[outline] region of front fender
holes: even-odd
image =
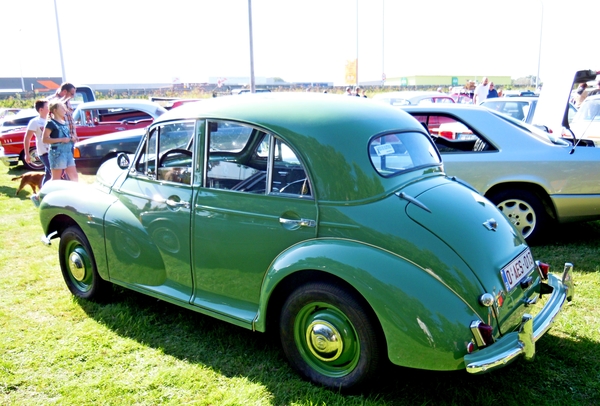
[[[41,194],[42,196],[39,211],[41,225],[46,236],[57,231],[57,238],[65,228],[73,224],[79,226],[86,236],[92,248],[100,276],[104,279],[108,279],[108,269],[106,259],[104,217],[106,211],[117,199],[91,185],[67,181],[51,181],[44,185]]]
[[[288,277],[307,270],[324,272],[344,280],[365,298],[376,315],[384,333],[390,360],[398,365],[436,370],[452,370],[464,368],[463,358],[466,353],[466,345],[473,338],[469,328],[471,321],[483,319],[472,307],[441,280],[434,272],[393,253],[355,241],[336,239],[318,239],[298,244],[278,257],[266,275],[262,285],[259,312],[254,324],[257,330],[264,331],[266,327],[266,311],[270,296]]]

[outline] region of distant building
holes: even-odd
[[[382,85],[386,86],[415,87],[435,87],[442,86],[446,87],[463,86],[470,82],[480,83],[484,76],[427,76],[413,75],[415,76],[394,77],[386,78],[385,82],[380,81],[370,81],[360,82],[360,86],[373,86]],[[497,86],[509,86],[512,84],[512,80],[510,76],[487,76],[489,80]]]

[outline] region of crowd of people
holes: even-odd
[[[475,87],[473,95],[473,104],[480,104],[487,99],[492,98],[496,98],[500,96],[500,95],[496,89],[493,82],[489,82],[487,77],[484,77],[481,83]]]
[[[65,179],[78,182],[78,177],[73,154],[74,143],[78,141],[73,115],[73,110],[70,101],[75,95],[76,87],[70,83],[63,83],[57,90],[54,95],[46,99],[35,100],[35,108],[38,114],[28,124],[24,141],[25,162],[30,163],[32,158],[29,151],[31,139],[35,137],[37,155],[44,165],[45,173],[42,184],[50,180]],[[33,195],[31,199],[37,199],[37,195]]]

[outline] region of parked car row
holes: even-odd
[[[156,118],[167,111],[157,104],[146,100],[136,100],[118,99],[116,100],[106,100],[83,103],[76,109],[73,115],[76,125],[76,132],[81,141],[104,134],[125,131],[130,129],[145,128]],[[15,165],[20,161],[31,170],[43,170],[43,164],[37,156],[34,138],[30,144],[30,152],[32,159],[30,163],[24,161],[24,140],[27,123],[38,113],[28,110],[29,115],[23,118],[18,128],[0,135],[0,160],[7,165]]]
[[[80,299],[98,299],[110,293],[113,283],[254,331],[278,335],[287,360],[299,374],[314,383],[338,390],[356,389],[376,379],[384,363],[431,370],[464,370],[476,374],[493,371],[521,357],[533,359],[537,341],[545,334],[567,301],[574,297],[573,266],[567,262],[560,275],[549,274],[549,266],[535,259],[522,234],[494,204],[455,176],[445,174],[440,150],[448,162],[448,172],[462,170],[465,161],[511,160],[520,165],[526,153],[501,151],[513,138],[527,139],[526,149],[547,145],[566,155],[571,147],[564,140],[554,144],[518,127],[524,125],[480,107],[453,107],[443,103],[402,109],[368,100],[335,95],[267,93],[216,98],[174,109],[158,117],[144,133],[134,156],[122,153],[101,165],[93,185],[64,181],[48,182],[39,193],[40,218],[46,244],[60,238],[58,250],[61,270],[68,289]],[[468,125],[477,140],[442,140],[454,149],[443,151],[441,137],[432,138],[425,128],[432,115],[442,115]],[[569,156],[587,156],[584,147]],[[493,165],[503,171],[507,163]]]
[[[524,97],[513,97],[488,99],[479,104],[482,106],[506,115],[529,124],[532,124],[539,97],[537,96],[528,96]],[[571,123],[576,115],[577,111],[576,107],[572,104],[568,102],[568,122]],[[548,128],[548,131],[560,135],[560,129],[552,129]]]

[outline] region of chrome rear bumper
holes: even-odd
[[[574,296],[573,267],[572,263],[566,263],[561,279],[551,273],[548,277],[548,285],[554,289],[544,308],[534,317],[528,314],[523,315],[521,326],[518,331],[507,334],[488,347],[465,356],[464,360],[467,372],[474,374],[485,373],[504,366],[515,360],[522,353],[527,361],[535,357],[535,342],[544,335],[560,312],[565,301],[570,301]]]

